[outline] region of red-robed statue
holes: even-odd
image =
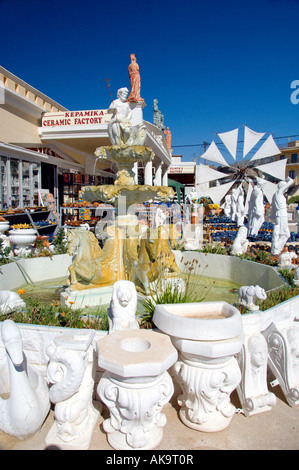
[[[127,101],[132,102],[142,102],[145,100],[140,97],[140,93],[141,83],[140,78],[139,67],[136,61],[135,53],[130,55],[131,61],[131,62],[128,68],[129,75],[131,84],[131,89],[130,94],[127,100]]]

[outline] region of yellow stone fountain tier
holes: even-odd
[[[171,187],[161,186],[139,185],[120,185],[117,184],[113,185],[87,186],[82,189],[82,195],[83,199],[89,202],[95,202],[99,201],[115,205],[117,206],[121,196],[125,202],[127,208],[133,204],[142,203],[153,199],[157,199],[161,202],[169,202],[173,200],[174,196],[174,192]]]
[[[156,233],[145,231],[139,225],[137,217],[128,210],[131,206],[155,199],[164,202],[172,201],[174,197],[174,192],[172,188],[165,186],[139,185],[135,183],[134,164],[140,162],[145,163],[153,160],[154,154],[151,148],[143,145],[130,145],[122,144],[96,148],[95,154],[98,160],[106,160],[117,166],[118,171],[114,185],[86,186],[82,190],[82,198],[89,202],[104,202],[115,206],[117,215],[114,225],[106,227],[105,241],[102,249],[93,234],[83,229],[73,229],[68,232],[68,252],[73,258],[72,264],[69,268],[70,275],[68,292],[65,292],[65,298],[69,303],[76,304],[83,301],[86,297],[83,291],[109,287],[119,280],[130,280],[135,283],[137,289],[148,295],[150,291],[150,284],[159,278],[166,258],[169,276],[174,277],[180,273],[171,249],[169,234],[165,235],[161,226],[156,228]],[[88,304],[93,300],[89,299]]]
[[[106,160],[117,166],[118,171],[114,185],[88,186],[84,187],[82,191],[82,195],[84,199],[90,202],[100,201],[118,206],[120,196],[125,201],[126,209],[133,204],[142,203],[151,200],[156,199],[162,202],[172,201],[174,197],[174,192],[172,188],[162,186],[138,185],[135,181],[134,164],[140,162],[144,164],[154,159],[154,153],[152,149],[144,145],[133,145],[121,144],[117,145],[105,146],[96,149],[95,156],[100,160]]]

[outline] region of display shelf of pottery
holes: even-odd
[[[37,231],[27,224],[12,225],[12,230],[9,231],[9,238],[12,245],[15,245],[14,253],[17,255],[26,255],[31,249],[37,237]]]

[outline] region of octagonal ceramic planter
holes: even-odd
[[[170,335],[173,343],[180,353],[179,361],[175,364],[173,368],[176,379],[182,390],[182,394],[178,397],[178,402],[181,406],[180,413],[181,420],[188,426],[201,431],[210,432],[220,431],[228,426],[235,412],[235,408],[230,401],[230,394],[238,385],[241,379],[240,369],[234,355],[240,351],[244,340],[242,322],[240,313],[234,306],[221,302],[211,302],[157,305],[153,317],[154,324],[162,331]]]
[[[168,402],[174,392],[172,379],[167,371],[177,360],[177,352],[171,343],[170,338],[166,335],[148,330],[124,330],[116,331],[97,342],[98,365],[106,370],[99,382],[98,393],[102,401],[106,404],[110,411],[110,418],[106,420],[103,425],[106,432],[109,444],[116,450],[141,449],[153,449],[159,444],[163,436],[162,428],[166,423],[166,416],[161,412],[163,406]]]

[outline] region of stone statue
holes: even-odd
[[[276,403],[276,398],[274,394],[268,391],[267,384],[267,366],[268,350],[267,343],[264,337],[259,331],[246,333],[246,328],[245,331],[246,337],[240,353],[237,358],[242,374],[242,379],[240,385],[236,388],[242,405],[243,413],[247,416],[256,414],[271,410]]]
[[[232,203],[232,199],[231,195],[226,195],[225,198],[224,209],[223,207],[225,217],[231,218]]]
[[[159,100],[155,99],[153,101],[153,124],[162,130],[166,129],[165,128],[164,123],[164,116],[161,112],[158,107],[158,101]]]
[[[238,189],[238,192],[236,204],[236,219],[237,225],[238,227],[243,226],[245,214],[244,197],[244,191],[242,187],[242,185],[240,185]]]
[[[264,181],[260,179],[254,188],[251,195],[249,203],[248,218],[248,235],[252,237],[257,235],[264,221],[264,212],[265,212],[263,200],[263,191]]]
[[[235,221],[236,217],[237,204],[238,196],[238,188],[234,188],[232,191],[231,198],[231,217],[232,221]]]
[[[245,253],[246,253],[248,246],[247,233],[247,229],[245,226],[241,226],[238,231],[237,235],[233,243],[230,254],[235,255],[241,255]]]
[[[166,136],[166,143],[169,150],[173,150],[171,148],[171,142],[172,138],[171,131],[170,132],[169,127],[167,127],[165,131],[164,129],[164,133]]]
[[[132,113],[129,105],[126,100],[128,93],[128,88],[120,88],[117,93],[117,99],[112,102],[109,107],[107,112],[113,115],[111,119],[108,124],[108,134],[112,145],[118,145],[122,143],[126,143],[128,141],[131,134],[132,122],[131,124]]]
[[[16,310],[19,309],[26,307],[26,305],[22,298],[15,292],[7,290],[0,290],[0,313],[3,314],[7,314]]]
[[[73,257],[72,263],[69,267],[70,276],[68,283],[72,290],[84,288],[84,284],[82,280],[86,282],[85,287],[104,285],[110,285],[119,279],[119,277],[125,270],[124,262],[120,262],[120,250],[118,240],[118,234],[117,229],[113,227],[108,227],[107,232],[108,236],[102,249],[93,232],[80,228],[72,229],[67,231],[68,247],[68,254]],[[82,279],[80,283],[78,277]]]
[[[280,254],[285,244],[290,236],[290,233],[288,225],[287,207],[286,200],[284,194],[294,182],[293,178],[288,177],[286,181],[280,181],[277,185],[277,189],[273,197],[272,202],[272,212],[271,217],[274,223],[273,233],[272,238],[271,253],[275,255]]]
[[[267,297],[265,290],[258,285],[254,286],[250,286],[242,286],[239,290],[239,302],[251,311],[255,311],[260,309],[259,308],[255,303],[257,298],[258,299],[265,300]]]
[[[139,325],[135,315],[136,315],[137,303],[137,295],[135,286],[133,282],[126,280],[120,280],[114,283],[111,301],[108,310],[109,334],[116,330],[133,329],[139,329]]]
[[[292,261],[293,259],[297,259],[297,254],[293,251],[288,251],[288,249],[286,248],[284,248],[282,253],[279,256],[279,261],[278,266],[281,267],[288,267],[292,266]]]
[[[140,97],[141,80],[140,79],[139,67],[136,61],[135,53],[130,55],[131,61],[131,62],[128,68],[129,75],[131,84],[131,89],[130,94],[127,101],[132,102],[142,102],[145,100]]]

